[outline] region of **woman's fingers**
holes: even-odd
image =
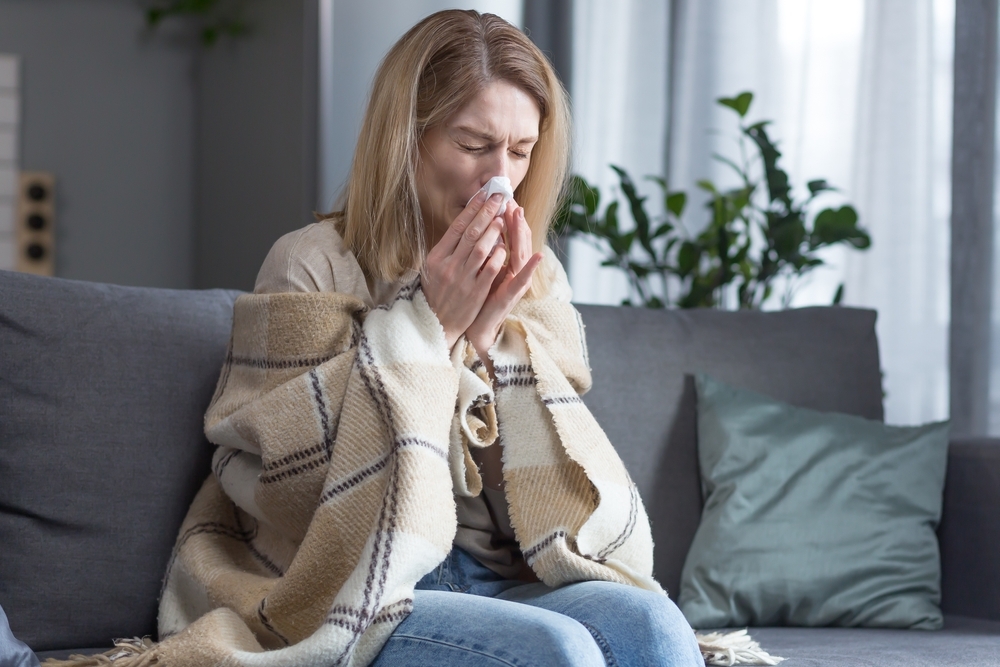
[[[510,265],[513,272],[518,273],[522,271],[531,254],[532,247],[531,230],[524,218],[524,208],[516,207],[508,234],[510,242]]]
[[[527,291],[531,284],[533,273],[541,262],[543,257],[542,253],[536,253],[528,259],[521,271],[511,277],[509,273],[499,288],[489,296],[483,308],[484,311],[488,309],[493,312],[498,314],[500,320],[504,320],[516,304]]]
[[[520,271],[516,273],[510,285],[510,290],[513,294],[513,302],[512,306],[523,296],[530,286],[533,274],[536,269],[540,264],[543,258],[543,254],[539,252],[531,255]]]
[[[468,229],[485,207],[487,203],[486,192],[481,190],[473,198],[448,228],[439,242],[431,252],[437,252],[443,256],[452,254]]]
[[[482,266],[476,277],[477,287],[477,291],[485,291],[484,300],[488,298],[489,293],[492,289],[500,274],[504,272],[504,265],[507,259],[506,249],[502,244],[497,246],[489,257]]]
[[[530,286],[533,273],[542,261],[543,254],[537,253],[530,257],[521,272],[515,275],[507,270],[499,288],[489,294],[477,316],[465,332],[480,354],[484,354],[493,344],[503,323],[514,307]],[[487,265],[489,271],[500,270],[495,263],[496,257],[491,257]],[[487,274],[488,269],[484,268],[483,274]]]
[[[497,247],[503,225],[502,218],[493,218],[467,255],[464,265],[466,274],[476,276],[483,267],[485,263]],[[460,251],[456,250],[456,257]]]
[[[487,201],[464,230],[453,252],[459,258],[466,260],[476,247],[493,222],[497,218],[502,200],[502,195],[494,194]]]

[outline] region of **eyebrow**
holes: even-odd
[[[487,132],[485,132],[466,126],[458,126],[454,129],[466,133],[489,142],[495,142],[496,138]],[[526,137],[512,143],[514,144],[531,143],[537,142],[538,138],[536,134],[535,136]]]

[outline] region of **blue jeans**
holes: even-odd
[[[0,606],[0,664],[4,667],[38,667],[39,661],[30,648],[22,642],[15,638],[10,628],[6,614]]]
[[[372,667],[452,667],[460,665],[526,667],[530,666],[617,667],[704,667],[692,628],[672,601],[664,595],[620,584],[596,581],[573,583],[553,590],[543,584],[506,580],[489,570],[457,546],[442,563],[416,585],[413,611],[397,628],[376,659]]]

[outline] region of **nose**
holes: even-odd
[[[483,186],[491,177],[498,176],[510,177],[510,160],[506,150],[500,149],[494,153],[488,165],[488,172],[483,180]]]

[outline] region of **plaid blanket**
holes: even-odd
[[[570,303],[556,298],[524,299],[508,320],[492,354],[495,382],[464,340],[449,357],[442,329],[416,281],[401,290],[392,303],[370,310],[357,298],[336,293],[245,294],[236,301],[230,349],[206,418],[206,435],[217,446],[212,473],[199,491],[180,530],[166,576],[160,607],[160,643],[121,643],[116,662],[131,665],[366,665],[373,660],[396,626],[412,609],[414,584],[446,557],[457,529],[454,494],[477,494],[482,485],[469,448],[489,446],[498,436],[504,445],[504,476],[511,520],[526,561],[546,585],[598,579],[662,590],[652,578],[652,540],[643,505],[617,454],[578,396],[591,384],[580,318]]]

